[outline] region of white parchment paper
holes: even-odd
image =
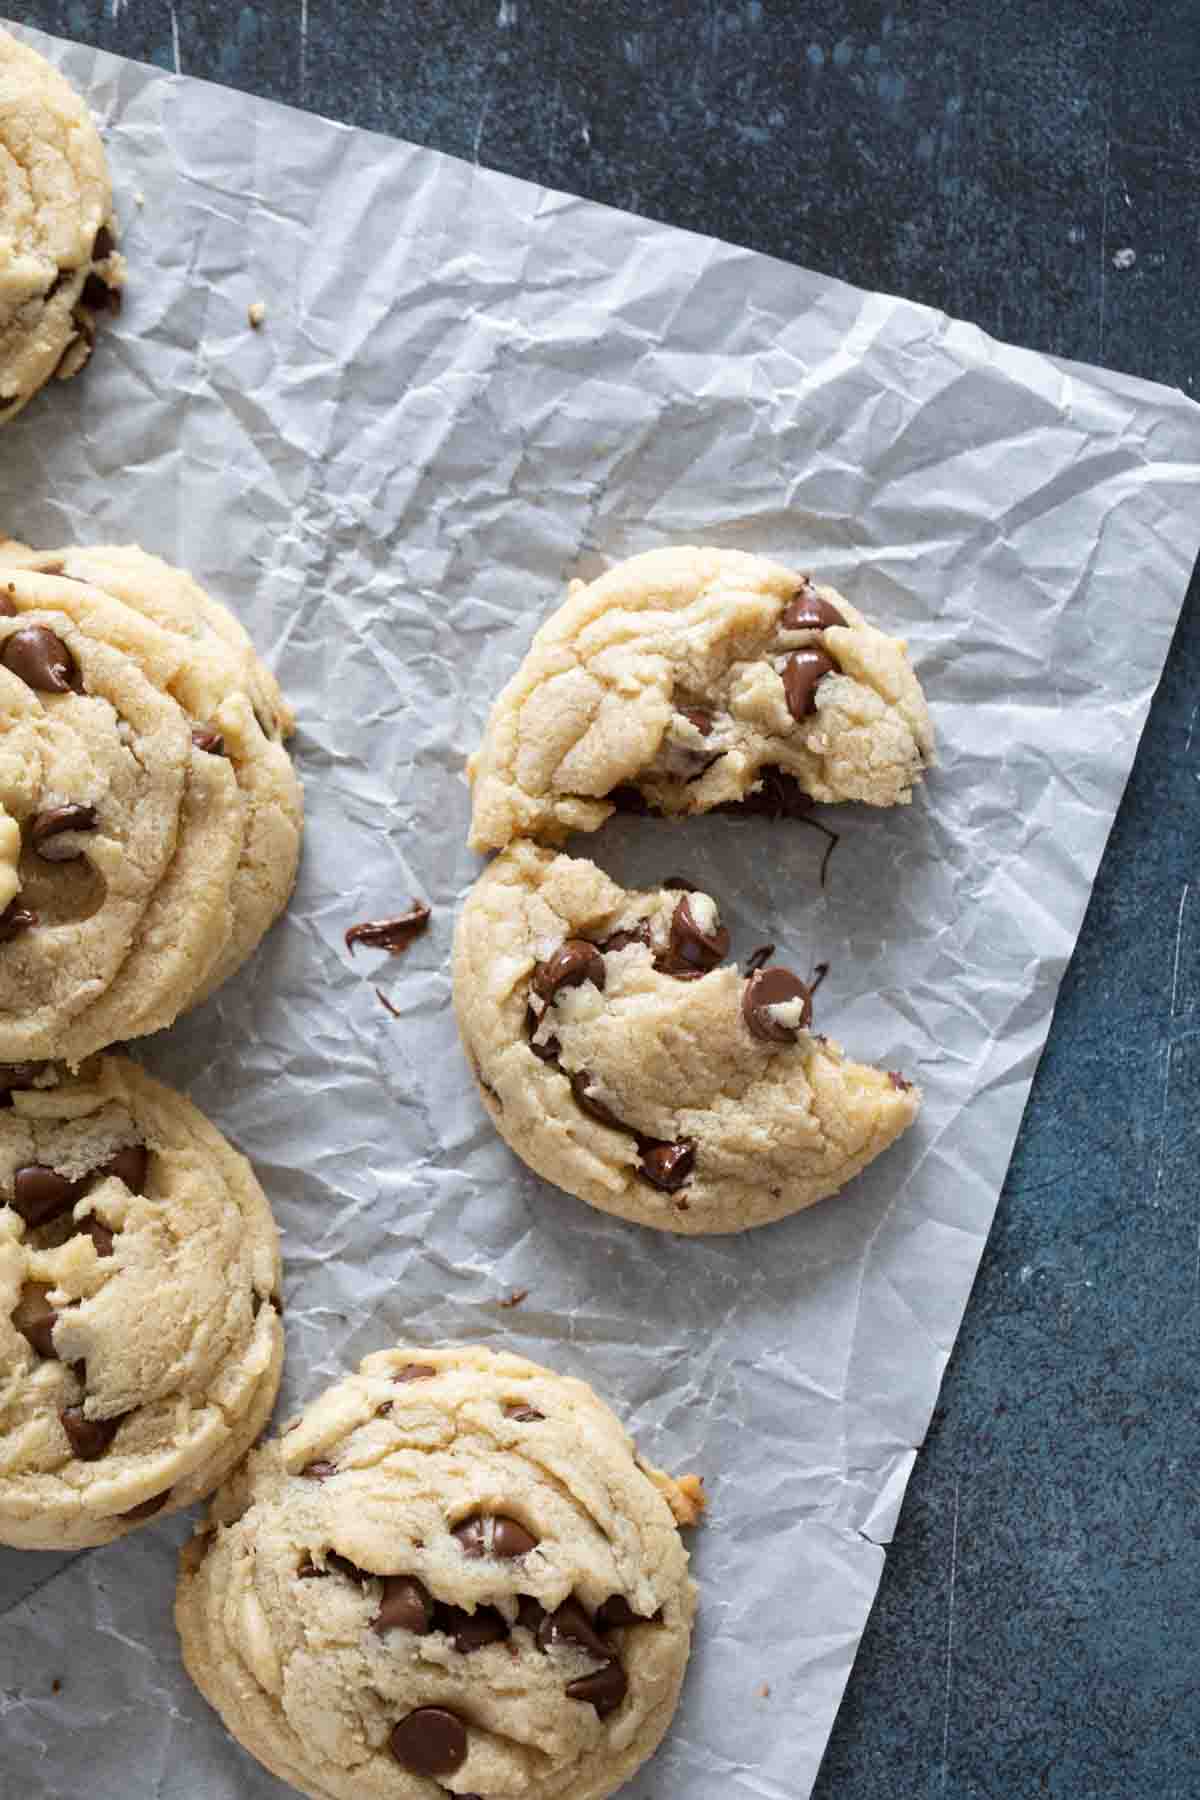
[[[148,1066],[186,1089],[254,1160],[284,1230],[288,1352],[281,1416],[370,1351],[402,1338],[506,1344],[593,1381],[659,1463],[704,1472],[712,1516],[694,1542],[703,1608],[685,1700],[666,1748],[628,1792],[647,1800],[804,1797],[815,1776],[987,1232],[1053,1005],[1200,543],[1200,411],[1176,392],[1012,349],[931,311],[383,139],[91,51],[35,38],[84,91],[106,126],[131,272],[124,312],[83,378],[42,397],[0,435],[0,528],[39,545],[130,539],[190,568],[246,620],[295,704],[309,821],[295,903],[252,964],[203,1010],[141,1049]],[[461,771],[490,704],[568,579],[648,547],[690,539],[760,550],[831,580],[882,626],[909,636],[940,732],[941,767],[911,810],[826,814],[842,835],[822,890],[818,834],[762,821],[624,822],[574,846],[622,876],[690,875],[720,898],[740,955],[767,939],[798,969],[829,961],[816,1022],[858,1056],[915,1074],[928,1096],[920,1124],[842,1197],[744,1239],[672,1240],[608,1219],[536,1181],[496,1139],[475,1095],[450,1016],[448,958],[455,910],[478,865],[463,847],[469,802]],[[186,1528],[173,1520],[78,1558],[0,1552],[0,1698],[5,1793],[112,1800],[261,1800],[282,1790],[229,1741],[180,1668],[171,1621],[174,1551]],[[348,924],[403,907],[416,894],[433,905],[433,930],[401,961],[343,948]]]

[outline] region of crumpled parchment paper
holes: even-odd
[[[703,1606],[685,1700],[665,1749],[628,1792],[657,1800],[797,1799],[810,1791],[991,1220],[1033,1072],[1200,541],[1200,410],[1176,392],[1010,348],[929,310],[232,92],[35,36],[85,93],[106,127],[130,272],[125,309],[83,377],[42,397],[0,435],[0,528],[38,545],[132,539],[188,567],[247,622],[296,706],[309,827],[296,900],[257,958],[206,1007],[139,1053],[192,1096],[253,1158],[284,1230],[288,1346],[281,1418],[367,1352],[401,1338],[506,1344],[594,1382],[657,1462],[705,1474],[712,1517],[694,1539]],[[458,1046],[447,965],[456,906],[479,866],[463,847],[469,803],[462,770],[494,696],[567,581],[644,548],[690,539],[756,549],[831,580],[880,625],[908,636],[936,717],[942,764],[911,810],[826,812],[841,837],[822,889],[818,833],[762,821],[622,822],[574,846],[625,878],[687,874],[720,899],[740,956],[767,939],[800,971],[828,960],[816,1021],[855,1055],[908,1071],[927,1092],[919,1125],[840,1198],[742,1239],[672,1240],[606,1218],[531,1177],[491,1131]],[[0,1698],[5,1792],[102,1800],[257,1800],[282,1790],[231,1743],[181,1671],[171,1620],[174,1554],[186,1527],[172,1520],[79,1558],[0,1552]],[[416,894],[433,905],[433,929],[400,961],[342,945],[348,924],[402,908]]]

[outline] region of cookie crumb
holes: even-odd
[[[52,1692],[56,1694],[62,1691],[62,1680],[56,1677],[52,1682],[51,1687]]]
[[[501,1298],[497,1304],[502,1308],[509,1309],[519,1307],[528,1296],[530,1289],[516,1289],[506,1298]]]
[[[760,1686],[758,1690],[758,1697],[765,1700],[770,1697],[771,1690],[769,1683],[764,1681]]]
[[[145,204],[145,194],[139,189],[133,196],[135,205],[140,209],[144,208]]]
[[[261,300],[256,300],[248,306],[247,315],[249,325],[255,330],[259,329],[265,320],[267,311],[265,303]]]

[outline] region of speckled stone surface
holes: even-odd
[[[206,0],[30,0],[20,13],[33,25],[368,126],[943,307],[1013,340],[1192,388],[1200,331],[1200,141],[1195,127],[1200,38],[1198,0],[806,0],[655,0],[261,0],[257,7]],[[1061,1000],[984,1263],[817,1790],[820,1800],[1193,1800],[1200,1792],[1200,1421],[1193,1361],[1200,1332],[1200,592],[1195,582]],[[788,1731],[788,1696],[762,1703],[764,1730]],[[752,1775],[731,1773],[731,1793],[757,1794]]]

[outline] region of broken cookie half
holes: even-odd
[[[454,953],[454,998],[461,1035],[490,1115],[507,1144],[538,1174],[601,1209],[658,1229],[694,1234],[734,1232],[774,1221],[836,1192],[902,1134],[920,1110],[920,1091],[901,1076],[849,1061],[834,1042],[812,1031],[811,989],[778,964],[754,968],[747,976],[729,960],[730,939],[713,898],[678,884],[647,892],[624,891],[590,862],[519,842],[491,863],[475,885],[459,918]]]
[[[635,556],[592,583],[572,582],[566,603],[540,629],[527,656],[494,705],[482,745],[468,765],[473,789],[471,848],[491,851],[523,837],[559,843],[574,831],[594,831],[622,805],[680,818],[734,805],[792,814],[814,804],[853,801],[884,807],[907,803],[934,753],[931,719],[904,642],[877,630],[839,593],[775,563],[737,551],[679,546]]]

